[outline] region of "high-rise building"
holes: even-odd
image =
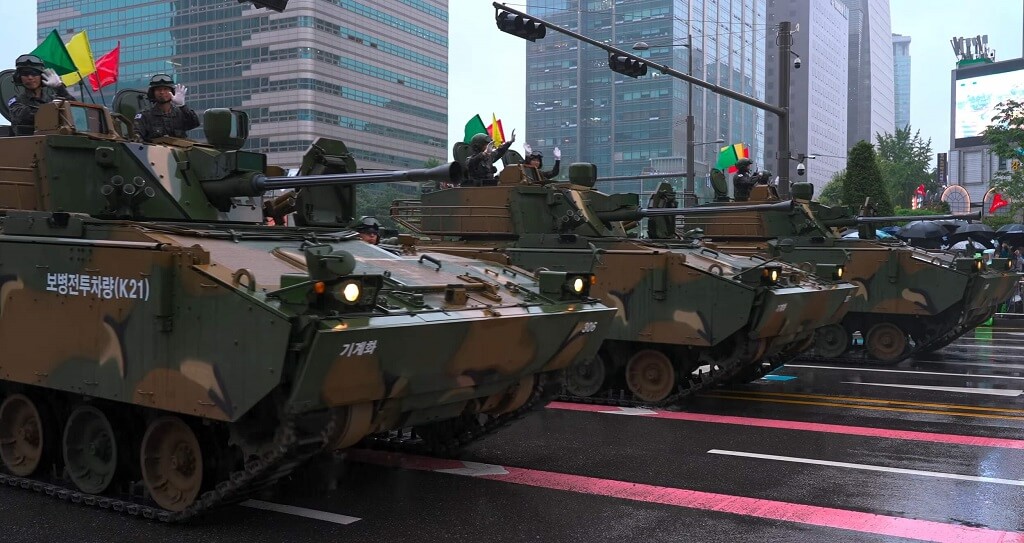
[[[231,107],[245,110],[253,121],[248,148],[269,153],[269,163],[295,168],[308,147],[318,136],[344,139],[360,167],[419,168],[430,158],[444,159],[447,154],[448,17],[447,0],[291,0],[285,13],[277,13],[232,0],[124,0],[97,2],[93,0],[39,0],[38,5],[38,31],[40,41],[55,27],[67,41],[73,33],[86,30],[96,57],[121,44],[120,82],[104,90],[108,102],[116,88],[145,88],[150,75],[167,72],[188,88],[187,103],[199,112],[213,107]]]
[[[911,61],[910,50],[911,37],[893,33],[892,38],[893,52],[894,86],[895,128],[902,129],[909,125],[910,119],[911,73]]]
[[[847,133],[848,148],[852,148],[861,139],[875,144],[876,134],[892,133],[895,125],[893,82],[893,57],[891,53],[892,43],[889,0],[843,0],[848,7],[849,19],[849,53]]]
[[[804,179],[795,175],[795,167],[790,168],[791,182],[810,181],[818,193],[838,171],[846,167],[847,133],[847,50],[848,11],[844,4],[838,1],[782,0],[767,0],[767,22],[771,27],[783,21],[791,21],[794,29],[792,51],[800,57],[800,69],[793,68],[792,58],[785,61],[791,77],[789,122],[791,155],[796,159],[801,154],[818,157],[805,160],[806,174]],[[774,34],[770,34],[765,48],[768,103],[779,103],[778,89],[779,63]],[[769,114],[766,119],[766,169],[774,169],[778,151],[777,130],[778,117]]]
[[[527,45],[526,142],[545,153],[557,144],[568,161],[595,162],[600,176],[635,175],[653,170],[685,171],[687,99],[688,83],[652,70],[636,80],[609,70],[606,51],[551,31],[545,38]],[[618,2],[611,0],[566,1],[562,0],[527,0],[528,12],[595,39],[629,50],[638,42],[645,42],[650,48],[635,53],[685,73],[692,52],[693,76],[764,101],[765,0],[653,0]],[[751,148],[752,158],[760,163],[764,147],[764,113],[759,109],[694,87],[692,110],[695,119],[696,167],[698,194],[707,194],[707,176],[722,144],[706,143],[721,139],[726,143],[744,142]],[[648,192],[637,180],[602,184],[602,190]],[[685,47],[692,36],[692,49]]]

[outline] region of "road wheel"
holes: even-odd
[[[179,418],[170,416],[156,419],[149,424],[141,443],[141,466],[144,483],[154,501],[161,507],[170,511],[182,511],[194,502],[199,494],[203,475],[203,460],[199,443],[192,429]]]
[[[574,396],[587,397],[592,396],[602,389],[607,375],[607,367],[603,359],[599,354],[590,359],[578,361],[565,370],[566,378],[566,390]]]
[[[64,460],[68,474],[74,483],[81,491],[92,494],[98,494],[106,490],[115,477],[119,459],[117,442],[113,427],[104,413],[95,407],[84,405],[76,408],[69,417],[65,425],[62,443]]]
[[[903,359],[908,346],[907,334],[895,324],[884,322],[871,327],[865,339],[865,346],[870,355],[879,361],[887,363],[896,363]]]
[[[39,466],[44,455],[45,447],[50,446],[46,442],[44,430],[44,421],[36,404],[28,397],[22,394],[14,394],[6,399],[0,407],[0,458],[11,474],[21,477],[31,476]]]
[[[672,391],[676,383],[675,371],[669,358],[661,352],[653,349],[646,349],[638,352],[631,357],[626,366],[626,379],[628,388],[635,396],[644,401],[654,403],[664,400]]]
[[[827,358],[836,358],[842,355],[848,349],[850,342],[850,336],[847,330],[841,324],[832,324],[817,329],[815,332],[815,339],[814,348],[817,355]]]

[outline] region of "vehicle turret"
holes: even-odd
[[[780,259],[794,264],[812,266],[824,263],[846,263],[846,279],[858,285],[858,292],[843,323],[819,331],[815,351],[822,358],[852,357],[857,360],[894,363],[916,353],[936,350],[990,317],[998,305],[1008,298],[1017,281],[1008,259],[984,259],[916,248],[899,241],[876,241],[874,225],[915,220],[977,219],[979,215],[886,216],[856,215],[844,206],[829,207],[813,200],[813,186],[806,182],[793,184],[793,200],[780,203],[771,186],[755,186],[748,203],[718,201],[688,209],[682,215],[682,228],[702,230],[707,245],[730,252]],[[859,238],[839,237],[834,228],[859,226]],[[751,209],[745,207],[754,202],[765,204],[784,204],[790,207]],[[864,339],[863,345],[853,341],[858,332]]]
[[[619,308],[612,332],[597,358],[572,366],[567,373],[568,393],[597,400],[615,398],[650,405],[674,404],[694,391],[724,380],[755,378],[767,367],[785,360],[807,347],[817,327],[839,321],[853,290],[850,285],[835,281],[842,272],[841,264],[802,269],[771,259],[741,257],[703,247],[693,238],[678,236],[672,227],[674,216],[686,211],[676,207],[670,190],[662,190],[642,208],[638,194],[607,194],[593,189],[597,170],[593,164],[571,164],[568,182],[550,182],[531,166],[510,162],[500,173],[494,186],[444,188],[422,194],[419,199],[395,201],[391,217],[414,232],[398,238],[402,250],[409,254],[431,251],[483,258],[532,270],[586,269],[598,276],[591,292],[607,305]],[[703,365],[711,367],[712,375],[695,380],[693,372]],[[748,209],[772,209],[791,205],[775,203]],[[645,220],[647,237],[641,236]]]

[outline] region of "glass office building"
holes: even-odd
[[[121,43],[120,81],[102,90],[108,105],[116,89],[145,88],[150,75],[167,72],[189,89],[187,103],[199,112],[212,107],[231,107],[247,111],[253,123],[248,148],[269,153],[269,163],[295,168],[309,145],[319,136],[344,140],[361,168],[419,168],[431,157],[443,161],[447,155],[448,9],[447,0],[292,0],[283,14],[228,0],[38,0],[38,36],[40,41],[55,27],[67,41],[75,33],[86,29],[96,58]]]
[[[849,149],[862,140],[875,144],[877,134],[893,133],[895,125],[895,107],[891,24],[889,0],[843,0],[849,10],[848,98],[847,127],[847,139]]]
[[[911,37],[898,34],[892,34],[893,50],[895,117],[895,128],[900,129],[905,128],[910,122],[911,61],[910,50]]]
[[[630,176],[653,171],[668,172],[685,170],[686,146],[687,82],[649,70],[646,76],[635,79],[610,71],[606,51],[550,31],[545,38],[527,45],[526,141],[550,157],[550,149],[559,145],[567,162],[585,161],[597,164],[599,176]],[[685,73],[688,65],[687,37],[692,36],[693,76],[764,101],[764,50],[766,31],[765,0],[527,0],[528,13],[628,51],[641,40],[649,45],[649,49],[634,53]],[[757,108],[693,87],[698,194],[706,194],[706,178],[722,144],[698,145],[721,138],[727,143],[745,142],[751,148],[751,158],[761,164],[764,145],[764,113]],[[653,188],[635,181],[612,181],[600,186],[605,191],[649,192]]]

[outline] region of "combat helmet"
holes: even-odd
[[[31,54],[24,54],[17,57],[15,64],[14,80],[16,84],[21,85],[20,77],[24,75],[41,75],[46,70],[46,66],[38,56]]]
[[[160,73],[151,77],[148,88],[147,93],[148,98],[152,101],[155,101],[154,91],[157,88],[165,87],[170,89],[172,95],[175,94],[175,86],[173,78],[167,74]]]
[[[748,158],[740,158],[735,164],[738,170],[742,172],[747,172],[754,163]]]
[[[492,142],[492,138],[488,135],[484,133],[478,133],[472,137],[470,143],[471,151],[474,153],[480,153],[485,149],[488,144]]]
[[[537,167],[542,169],[543,165],[543,153],[538,150],[532,150],[526,157],[525,162],[529,163],[532,159],[537,159],[539,163]]]
[[[379,231],[380,227],[380,223],[376,218],[369,216],[363,216],[351,223],[350,228],[351,228],[357,231],[365,231],[374,230]]]

